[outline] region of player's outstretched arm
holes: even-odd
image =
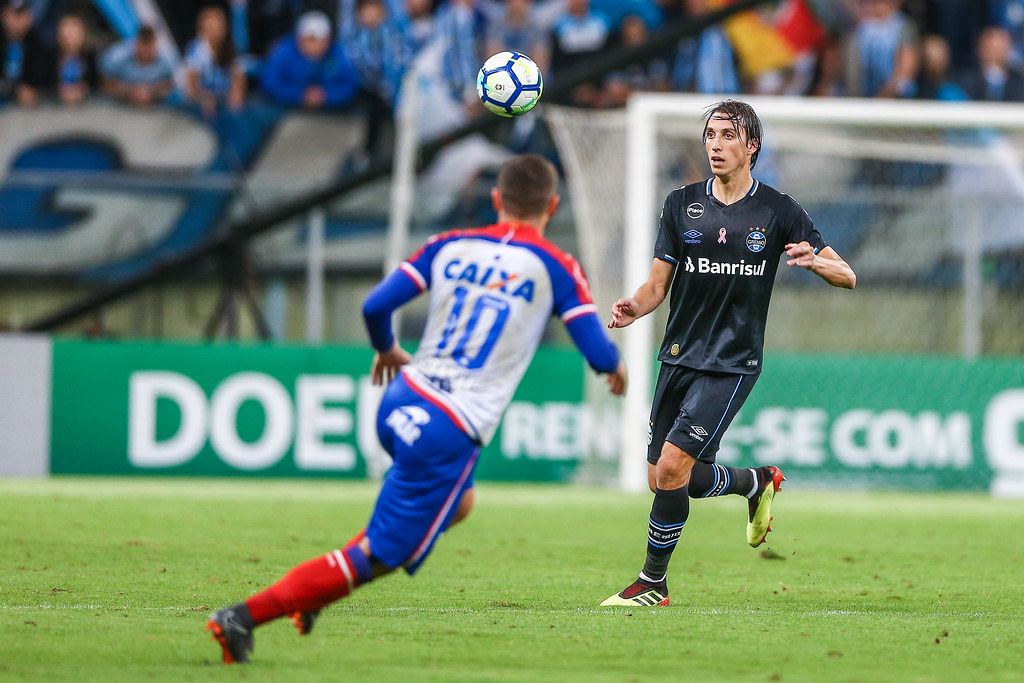
[[[812,246],[806,240],[799,243],[790,243],[785,246],[788,257],[787,266],[799,266],[811,271],[833,286],[842,288],[853,289],[856,284],[856,275],[852,268],[828,245],[816,254]]]
[[[637,291],[632,298],[623,298],[613,304],[608,328],[626,327],[638,318],[646,315],[657,308],[665,298],[675,265],[661,259],[655,258],[648,279]]]

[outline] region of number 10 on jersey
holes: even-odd
[[[448,355],[459,364],[468,369],[477,369],[483,366],[494,347],[507,321],[510,311],[510,305],[506,300],[489,294],[483,293],[476,297],[468,313],[464,313],[471,291],[460,285],[453,292],[453,305],[437,348],[436,357]],[[474,336],[484,338],[472,356],[473,349],[467,348]],[[448,353],[449,345],[454,337],[459,338]],[[483,324],[489,324],[488,330],[478,330]]]

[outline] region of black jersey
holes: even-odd
[[[774,280],[786,244],[806,241],[817,251],[827,246],[808,215],[793,198],[755,180],[749,194],[727,207],[711,194],[712,179],[677,189],[668,195],[663,208],[654,256],[676,266],[671,288],[669,318],[658,360],[702,370],[754,374],[761,371],[765,327]]]

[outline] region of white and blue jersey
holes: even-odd
[[[558,315],[592,367],[599,372],[614,372],[618,363],[618,352],[605,335],[582,268],[574,258],[543,238],[533,226],[515,223],[502,223],[483,228],[445,232],[431,239],[372,292],[363,308],[374,347],[379,350],[389,349],[394,341],[390,328],[390,312],[422,291],[430,290],[429,319],[418,351],[403,371],[410,386],[446,412],[454,423],[481,444],[490,441],[539,343],[549,316]]]
[[[440,533],[449,525],[465,492],[473,487],[473,473],[481,447],[493,437],[502,416],[539,343],[547,320],[552,314],[559,315],[591,366],[601,372],[615,372],[620,357],[603,330],[580,265],[527,224],[503,223],[484,228],[448,232],[434,237],[371,292],[362,309],[373,346],[380,352],[392,348],[391,312],[421,293],[430,290],[428,321],[418,352],[387,389],[378,412],[377,429],[382,445],[394,457],[366,531],[373,555],[388,566],[414,573],[426,558]]]

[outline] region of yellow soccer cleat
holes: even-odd
[[[667,606],[669,602],[667,583],[663,581],[653,584],[637,579],[635,582],[620,592],[611,596],[602,602],[600,606],[619,606],[636,607]]]
[[[771,506],[776,492],[781,491],[781,483],[786,480],[779,468],[772,466],[768,467],[758,468],[757,475],[761,483],[758,493],[748,500],[749,514],[747,528],[747,542],[753,547],[757,547],[765,541],[768,532],[772,531],[770,524],[773,518],[771,514]]]

